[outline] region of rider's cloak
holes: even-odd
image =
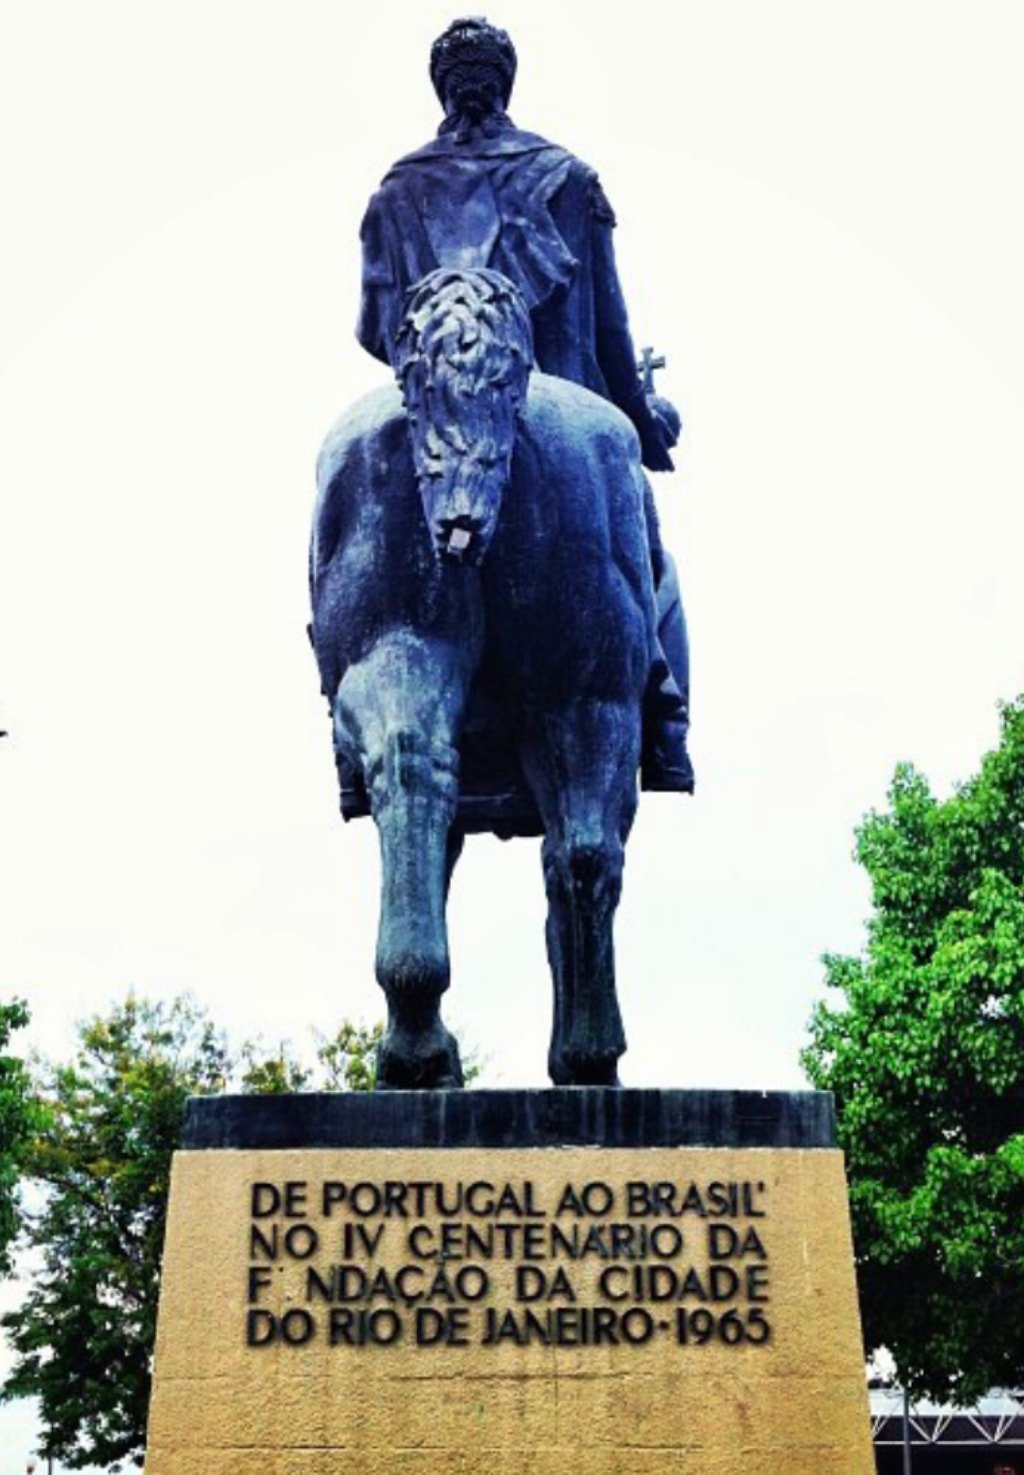
[[[531,311],[537,365],[542,371],[578,383],[616,404],[634,422],[640,437],[644,464],[650,469],[670,469],[672,463],[639,381],[624,299],[616,268],[612,236],[615,218],[595,171],[564,149],[503,120],[492,137],[475,130],[466,142],[447,132],[394,165],[371,200],[362,224],[363,278],[357,337],[368,352],[390,364],[407,290],[436,267],[491,268],[514,281]]]

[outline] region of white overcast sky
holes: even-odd
[[[945,793],[996,739],[996,701],[1024,690],[1024,409],[1023,11],[1017,0],[681,0],[608,5],[507,0],[489,13],[512,32],[521,60],[512,116],[595,164],[618,214],[617,250],[635,336],[669,355],[662,382],[687,422],[676,475],[656,482],[666,537],[681,563],[691,630],[697,799],[647,798],[631,840],[617,942],[630,1084],[793,1087],[823,950],[859,947],[868,893],[849,855],[857,817],[882,800],[895,761],[913,758]],[[385,373],[355,345],[359,218],[372,189],[393,158],[427,140],[438,119],[425,68],[430,41],[457,11],[431,0],[355,6],[336,0],[43,0],[5,8],[0,63],[3,240],[0,301],[0,724],[11,732],[0,745],[0,993],[32,1000],[32,1044],[67,1051],[74,1021],[134,988],[156,997],[191,989],[232,1032],[307,1042],[308,1028],[381,1014],[372,968],[378,875],[373,827],[339,822],[328,728],[306,639],[305,552],[316,450],[332,418]],[[488,1058],[491,1085],[543,1084],[549,1002],[537,843],[473,840],[454,882],[449,1020]],[[31,1432],[20,1411],[0,1411],[0,1475],[22,1470]]]

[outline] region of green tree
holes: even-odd
[[[28,1071],[22,1059],[7,1053],[12,1034],[27,1024],[29,1015],[23,1003],[0,1004],[0,1276],[10,1271],[10,1249],[19,1228],[19,1206],[18,1187],[23,1158],[33,1119],[31,1085]]]
[[[316,1069],[309,1068],[296,1055],[289,1042],[283,1041],[271,1050],[259,1038],[242,1046],[241,1091],[254,1094],[280,1094],[310,1089],[327,1092],[344,1091],[368,1092],[376,1088],[377,1054],[386,1029],[382,1021],[368,1026],[344,1020],[333,1037],[314,1032]],[[467,1085],[479,1078],[483,1068],[474,1050],[461,1047],[464,1077]]]
[[[330,1037],[316,1033],[315,1058],[319,1069],[316,1073],[299,1059],[289,1041],[281,1041],[276,1048],[268,1048],[260,1038],[246,1042],[242,1047],[239,1085],[244,1094],[282,1094],[312,1089],[326,1091],[372,1091],[376,1081],[376,1055],[385,1030],[382,1022],[369,1027],[344,1020],[335,1035]]]
[[[377,1053],[384,1034],[384,1023],[379,1022],[369,1027],[344,1021],[333,1038],[319,1037],[317,1043],[317,1059],[323,1073],[325,1090],[371,1091],[375,1088]]]
[[[911,1391],[969,1401],[991,1387],[1024,1384],[1024,702],[1023,698],[1001,710],[1001,744],[983,759],[979,773],[944,801],[934,797],[925,778],[910,765],[897,769],[885,812],[868,814],[858,831],[856,855],[872,881],[873,909],[863,956],[826,956],[826,982],[843,1002],[817,1006],[803,1063],[814,1085],[835,1091],[841,1144],[846,1154],[862,1310],[868,1347],[887,1346]]]
[[[312,1073],[292,1054],[288,1041],[282,1041],[276,1050],[268,1050],[260,1039],[245,1042],[241,1052],[241,1074],[239,1083],[242,1094],[276,1095],[302,1091],[308,1088]]]
[[[343,1022],[334,1037],[318,1039],[315,1070],[303,1064],[286,1041],[270,1049],[258,1040],[245,1044],[236,1062],[208,1017],[188,998],[155,1005],[132,997],[108,1014],[82,1024],[74,1059],[64,1066],[37,1064],[35,1128],[25,1154],[25,1171],[42,1189],[42,1207],[28,1219],[23,1240],[35,1267],[23,1305],[1,1319],[17,1359],[0,1396],[37,1398],[46,1435],[43,1451],[73,1469],[92,1464],[113,1467],[142,1463],[171,1159],[180,1142],[186,1100],[190,1095],[219,1093],[233,1080],[244,1093],[277,1094],[308,1088],[371,1090],[375,1079],[375,1056],[384,1026],[365,1027]],[[15,1012],[10,1028],[23,1021]]]
[[[186,1098],[222,1089],[229,1065],[223,1041],[206,1017],[186,999],[162,1006],[130,998],[106,1016],[83,1023],[75,1056],[68,1065],[39,1068],[38,1095],[41,1120],[26,1161],[27,1172],[43,1188],[42,1207],[27,1219],[26,1244],[38,1265],[23,1304],[2,1319],[17,1360],[3,1390],[3,1398],[36,1397],[46,1435],[44,1451],[73,1469],[93,1463],[116,1468],[123,1459],[141,1463],[171,1155],[178,1143]]]

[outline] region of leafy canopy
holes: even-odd
[[[19,1227],[18,1183],[21,1164],[33,1120],[31,1085],[28,1071],[22,1059],[7,1053],[12,1034],[28,1023],[28,1011],[22,1003],[0,1004],[0,1277],[10,1271],[10,1248]]]
[[[69,1468],[142,1464],[172,1153],[179,1145],[187,1097],[222,1092],[234,1080],[243,1092],[270,1094],[310,1088],[368,1090],[373,1088],[382,1024],[367,1028],[344,1021],[334,1037],[318,1039],[315,1071],[306,1067],[285,1042],[270,1050],[257,1041],[244,1045],[236,1062],[208,1017],[188,998],[157,1005],[131,997],[109,1013],[81,1024],[75,1057],[65,1065],[37,1064],[35,1129],[25,1154],[24,1170],[42,1190],[42,1207],[28,1219],[23,1238],[30,1285],[22,1306],[1,1319],[17,1359],[1,1396],[37,1398],[46,1435],[42,1450]],[[11,1028],[22,1021],[23,1011],[11,1014]],[[6,1061],[0,1056],[0,1094]],[[21,1066],[20,1086],[30,1086]]]
[[[308,1066],[296,1055],[287,1040],[270,1049],[259,1038],[242,1045],[240,1088],[246,1094],[280,1094],[307,1090],[368,1092],[376,1088],[377,1054],[386,1029],[382,1021],[369,1027],[343,1020],[334,1036],[328,1037],[316,1032],[315,1069]],[[484,1067],[474,1049],[468,1049],[460,1043],[465,1081],[468,1086],[480,1076]]]
[[[897,769],[885,812],[868,814],[858,831],[856,855],[871,879],[873,904],[864,956],[826,956],[826,981],[842,1004],[821,1003],[815,1011],[803,1063],[813,1084],[836,1092],[841,1144],[846,1153],[862,1309],[868,1348],[888,1347],[906,1384],[915,1392],[970,1401],[992,1386],[1024,1385],[1024,698],[1002,709],[1000,745],[983,759],[979,773],[945,801],[936,799],[923,775],[907,764]]]
[[[383,1022],[369,1027],[344,1020],[333,1037],[318,1036],[315,1053],[321,1076],[316,1087],[328,1091],[370,1091],[375,1087],[377,1052],[384,1033]],[[251,1094],[280,1094],[310,1089],[315,1073],[297,1058],[287,1041],[280,1042],[276,1050],[268,1050],[259,1039],[245,1043],[242,1048],[241,1091]]]
[[[186,999],[164,1006],[130,998],[107,1016],[84,1023],[74,1059],[66,1065],[42,1067],[38,1087],[42,1121],[27,1158],[27,1172],[44,1189],[42,1209],[28,1220],[29,1266],[37,1265],[23,1304],[2,1319],[17,1360],[4,1388],[4,1398],[36,1397],[47,1434],[44,1450],[74,1469],[90,1463],[112,1465],[141,1451],[148,1395],[170,1160],[178,1141],[187,1096],[221,1090],[229,1067],[224,1044],[212,1026]]]

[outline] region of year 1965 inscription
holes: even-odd
[[[531,1181],[475,1181],[393,1180],[257,1181],[250,1185],[245,1339],[250,1348],[305,1347],[318,1341],[339,1349],[409,1343],[425,1348],[469,1346],[639,1346],[664,1338],[679,1347],[765,1345],[771,1338],[766,1186],[762,1181],[632,1181],[616,1185],[599,1180],[544,1187]],[[296,1293],[282,1305],[274,1276],[288,1267]]]

